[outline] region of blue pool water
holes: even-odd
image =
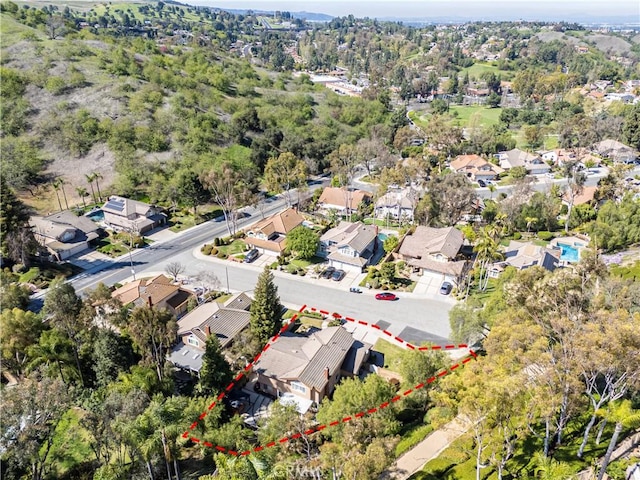
[[[572,246],[560,243],[557,243],[561,250],[561,255],[560,260],[561,260],[573,263],[577,263],[579,260],[579,253],[578,249]]]
[[[378,239],[382,242],[384,242],[388,237],[388,235],[383,233],[379,233],[378,235]]]
[[[104,212],[101,210],[97,210],[92,212],[85,215],[93,221],[96,222],[100,222],[104,220]]]

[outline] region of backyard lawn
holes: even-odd
[[[375,344],[372,349],[372,350],[380,353],[384,355],[384,367],[397,373],[399,371],[405,351],[405,350],[381,338]]]

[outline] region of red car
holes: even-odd
[[[376,300],[387,300],[392,301],[397,299],[398,298],[395,294],[387,292],[383,292],[375,295]]]

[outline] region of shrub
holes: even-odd
[[[372,278],[369,283],[370,283],[371,287],[375,289],[379,288],[380,283],[378,278]]]
[[[278,264],[279,265],[277,261],[270,264],[269,268],[273,270],[276,270],[278,268]]]
[[[214,240],[214,246],[220,246],[220,238],[216,237]]]
[[[306,271],[302,269],[298,271],[298,273],[300,276],[304,276],[306,275]]]
[[[210,253],[210,255],[214,256],[218,254],[219,252],[219,250],[217,248],[213,247]]]
[[[201,252],[205,255],[210,255],[213,249],[212,245],[208,244],[206,244],[201,248]]]
[[[340,318],[335,318],[329,322],[328,325],[329,327],[333,327],[342,325],[342,322]]]
[[[226,258],[226,254],[225,256],[224,252],[220,251],[215,255],[219,258]]]
[[[554,236],[552,232],[546,231],[541,231],[537,233],[538,237],[539,238],[544,241],[550,241]]]
[[[519,232],[515,232],[513,235],[513,239],[516,240],[520,240],[522,238],[522,234]]]

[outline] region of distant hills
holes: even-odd
[[[302,19],[311,22],[329,22],[335,17],[327,14],[302,11],[300,12],[290,12],[292,17]],[[239,9],[223,8],[215,7],[221,10],[240,15],[245,15],[249,12],[266,16],[274,15],[274,11],[255,9]]]

